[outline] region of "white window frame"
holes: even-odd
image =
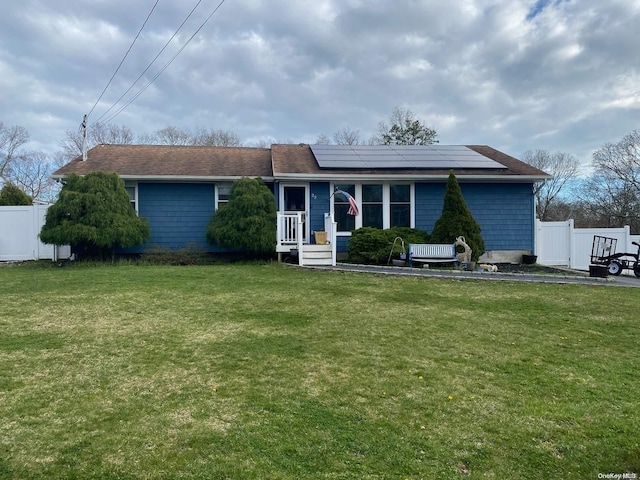
[[[227,201],[229,200],[223,200],[221,203],[220,198],[220,187],[227,187],[227,186],[231,189],[233,184],[229,182],[221,182],[223,183],[215,184],[215,210],[217,210],[221,204],[223,205],[229,202]]]
[[[133,198],[134,196],[133,201],[130,197],[130,203],[133,202],[134,204],[134,209],[137,215],[139,211],[138,186],[138,182],[132,181],[125,181],[125,187],[126,189],[131,188],[133,188],[134,193]],[[129,193],[128,189],[126,193]]]
[[[335,185],[347,184],[351,184],[355,185],[355,199],[361,210],[363,207],[362,184],[369,184],[382,185],[383,189],[383,229],[389,229],[391,224],[390,211],[391,202],[390,199],[390,185],[409,185],[410,189],[410,228],[415,228],[415,183],[410,181],[406,182],[398,181],[391,182],[369,181],[361,182],[343,181],[341,182],[331,182],[330,187],[332,192],[335,191]],[[355,229],[362,228],[362,212],[355,217]],[[351,231],[338,231],[337,236],[351,236]],[[334,196],[332,194],[330,204],[331,212],[334,212]]]

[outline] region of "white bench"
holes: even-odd
[[[413,266],[413,262],[430,263],[441,263],[450,262],[456,265],[458,260],[455,245],[453,244],[410,244],[408,252],[409,256],[409,266]]]

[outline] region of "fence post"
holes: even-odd
[[[634,252],[633,245],[631,244],[630,227],[627,225],[624,226],[625,247],[625,252]]]
[[[575,268],[576,263],[575,254],[574,256],[575,250],[575,241],[574,220],[570,218],[567,222],[568,228],[567,227],[569,247],[568,249],[569,257],[569,268]]]

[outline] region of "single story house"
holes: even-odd
[[[87,160],[75,159],[55,172],[53,178],[60,179],[71,173],[82,175],[95,171],[116,172],[125,182],[133,206],[139,215],[148,219],[151,229],[151,237],[148,243],[136,248],[138,252],[154,246],[177,249],[193,246],[210,251],[220,251],[205,242],[205,228],[218,207],[228,201],[233,181],[242,177],[260,177],[272,189],[279,214],[278,243],[277,251],[286,252],[295,247],[314,243],[312,232],[329,229],[334,258],[346,251],[351,231],[364,226],[385,227],[404,226],[431,231],[441,212],[447,179],[450,171],[455,173],[467,205],[482,228],[488,260],[499,261],[535,250],[535,207],[533,184],[549,178],[546,173],[490,147],[474,145],[378,146],[295,145],[275,144],[268,148],[136,145],[98,145],[88,151]],[[348,215],[349,201],[342,195],[331,195],[337,189],[348,192],[359,206],[359,215]]]

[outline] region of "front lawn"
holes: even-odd
[[[497,478],[598,478],[598,474],[640,472],[640,370],[639,289],[410,278],[302,270],[275,264],[190,266],[77,266],[61,268],[0,267],[0,479],[77,478],[81,479],[266,478]]]

